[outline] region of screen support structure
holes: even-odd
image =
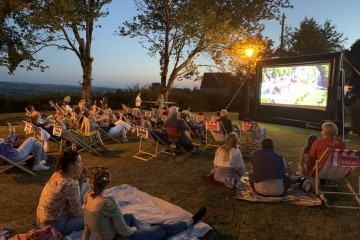
[[[345,112],[344,107],[345,109],[344,100],[344,90],[345,74],[345,70],[343,64],[344,57],[343,52],[341,52],[340,63],[341,81],[341,94],[340,92],[341,100],[341,105],[342,127],[342,137],[344,141],[345,139]]]

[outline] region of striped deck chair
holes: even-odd
[[[326,206],[330,207],[347,208],[356,209],[360,209],[360,176],[357,176],[358,180],[358,188],[356,192],[348,178],[349,174],[353,172],[356,168],[360,168],[360,152],[356,150],[340,149],[334,149],[328,148],[316,162],[314,167],[308,175],[308,179],[312,177],[315,171],[315,193],[325,202]],[[326,194],[337,195],[350,195],[354,197],[357,203],[357,207],[352,206],[336,205],[330,205],[327,200],[325,196]],[[345,182],[348,192],[338,191],[323,191],[319,185],[319,180],[321,179],[332,180],[338,183]]]
[[[99,156],[101,155],[100,153],[93,148],[93,146],[97,144],[98,142],[96,139],[90,143],[87,143],[81,139],[76,135],[74,133],[72,130],[68,130],[65,128],[59,125],[55,125],[53,129],[53,135],[56,136],[61,137],[60,148],[60,152],[64,149],[68,149],[68,147],[66,147],[66,142],[64,141],[67,141],[71,143],[71,148],[76,151],[79,152],[86,150],[90,151]]]
[[[136,127],[136,132],[138,137],[140,138],[138,151],[137,153],[133,155],[133,157],[144,161],[147,161],[155,159],[162,153],[169,149],[169,145],[164,138],[161,137],[160,134],[165,134],[166,136],[166,133],[155,130],[151,130],[147,128]]]
[[[207,121],[206,119],[205,123],[206,135],[206,144],[202,151],[204,151],[210,147],[214,147],[216,148],[224,144],[226,137],[227,134],[221,122],[217,121]]]
[[[29,155],[25,158],[20,161],[15,162],[2,155],[0,155],[0,162],[4,162],[5,164],[0,165],[0,173],[3,173],[8,170],[14,167],[16,167],[34,176],[36,176],[36,174],[32,171],[23,165],[25,162],[33,157],[32,155]]]

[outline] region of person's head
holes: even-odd
[[[318,137],[314,135],[311,135],[307,138],[306,143],[304,149],[304,153],[309,153],[310,150],[312,145],[313,145],[313,144],[318,138]]]
[[[101,193],[110,185],[110,176],[109,169],[104,167],[94,167],[91,169],[90,178],[90,188],[91,192],[90,196],[94,198],[95,197],[102,194]]]
[[[274,149],[274,145],[272,140],[270,138],[266,138],[262,140],[261,143],[261,148],[264,149]]]
[[[226,109],[222,109],[220,112],[220,117],[222,117],[226,118],[228,115],[228,113]]]
[[[238,138],[237,134],[232,132],[228,134],[225,140],[225,142],[226,148],[230,150],[232,148],[237,148]]]
[[[160,99],[164,99],[164,95],[162,94],[161,94],[157,97]]]
[[[187,117],[186,113],[182,112],[180,114],[180,118],[182,119],[186,119]]]
[[[168,115],[171,116],[177,116],[178,114],[178,108],[174,106],[171,106],[168,110]]]
[[[245,117],[244,122],[250,122],[252,121],[248,118],[246,118]]]
[[[90,112],[86,110],[83,112],[83,116],[88,117],[89,117],[90,113]]]
[[[70,96],[66,96],[66,98],[65,96],[63,101],[66,103],[70,103],[71,101],[71,97]]]
[[[141,96],[141,92],[138,92],[137,95],[138,96],[140,97]]]
[[[326,122],[322,124],[322,133],[324,136],[325,137],[335,137],[338,133],[338,129],[336,125],[332,122]]]
[[[72,176],[78,176],[83,166],[79,153],[73,150],[70,150],[66,151],[61,151],[59,155],[56,163],[55,170],[57,172],[68,174]]]
[[[26,108],[26,110],[30,112],[34,112],[35,110],[34,106],[32,105],[28,105]]]
[[[314,135],[310,135],[307,139],[306,144],[308,146],[312,146],[312,145],[318,138],[318,137]]]

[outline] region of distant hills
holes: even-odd
[[[62,85],[48,84],[27,83],[23,82],[4,82],[0,81],[0,95],[7,95],[13,97],[17,97],[26,98],[32,96],[47,94],[52,93],[81,93],[81,86]],[[92,92],[102,92],[113,91],[118,90],[114,88],[96,87],[92,87]]]

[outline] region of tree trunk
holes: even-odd
[[[91,90],[92,72],[92,64],[93,60],[91,59],[87,61],[85,61],[83,68],[83,73],[82,92],[82,99],[86,101],[87,104],[91,105]]]
[[[170,94],[172,88],[176,79],[177,75],[179,71],[178,70],[174,70],[171,74],[168,80],[168,85],[167,83],[166,89],[164,95],[165,101],[168,101],[168,98]]]

